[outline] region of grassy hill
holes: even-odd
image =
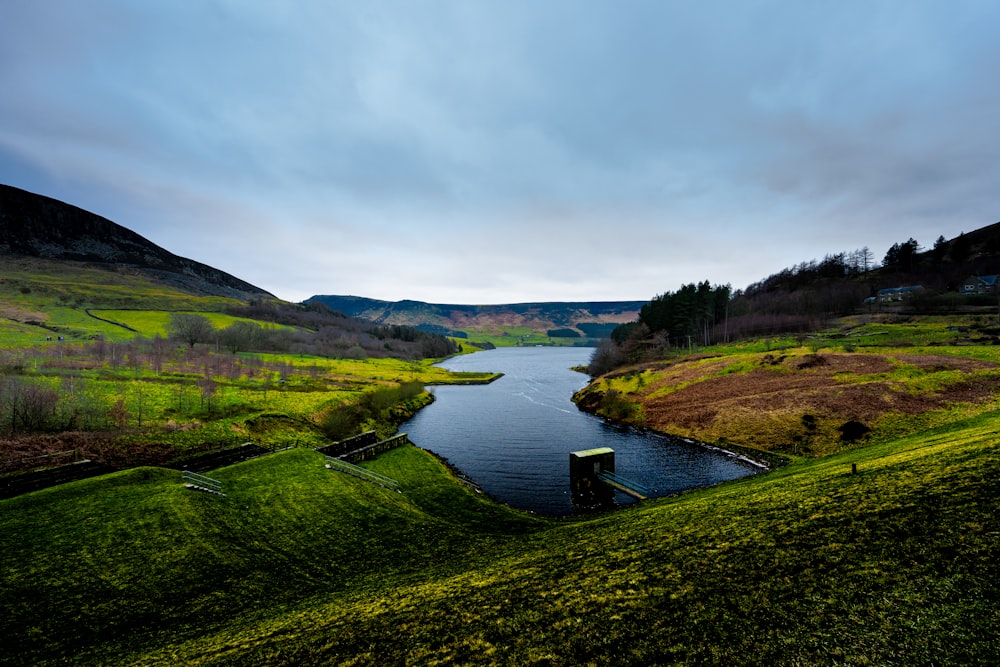
[[[53,334],[76,340],[90,340],[100,337],[110,340],[128,340],[135,336],[135,331],[94,317],[93,309],[140,309],[144,310],[218,312],[244,303],[242,299],[196,295],[141,275],[111,271],[82,262],[7,255],[0,270],[0,340],[10,344],[25,344],[40,341]]]
[[[87,459],[119,467],[154,464],[250,442],[272,449],[292,444],[317,446],[367,428],[391,435],[400,419],[431,399],[403,386],[489,380],[489,374],[474,377],[449,374],[431,363],[459,348],[445,338],[404,327],[385,327],[331,313],[328,309],[284,303],[230,275],[169,253],[120,225],[67,204],[5,186],[0,190],[0,476]],[[205,330],[194,337],[170,336],[172,321],[180,314],[205,323]]]
[[[234,276],[196,261],[174,255],[127,228],[100,216],[67,203],[0,183],[0,255],[60,260],[87,264],[114,273],[125,273],[146,278],[162,285],[200,296],[219,296],[239,299],[274,298],[271,294]]]
[[[440,464],[412,446],[392,451],[367,465],[400,481],[401,494],[325,469],[318,453],[293,449],[215,471],[229,496],[223,498],[186,490],[176,473],[154,468],[136,469],[0,502],[0,629],[7,664],[386,664],[856,664],[995,664],[1000,657],[997,641],[1000,527],[995,508],[1000,486],[1000,448],[995,437],[996,411],[910,436],[819,459],[799,460],[776,472],[580,520],[546,520],[497,506],[458,484]]]

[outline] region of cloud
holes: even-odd
[[[290,299],[343,291],[374,297],[477,302],[648,297],[702,279],[742,287],[790,264],[866,245],[879,257],[890,244],[913,236],[926,245],[997,219],[1000,92],[992,85],[1000,54],[995,34],[1000,8],[989,2],[878,2],[825,5],[762,1],[742,3],[598,2],[271,3],[217,0],[195,3],[13,1],[0,28],[0,180],[83,206],[135,229],[174,252],[215,265]]]

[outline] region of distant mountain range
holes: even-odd
[[[405,325],[439,333],[468,329],[487,330],[491,328],[506,328],[525,327],[538,332],[561,329],[572,329],[583,337],[598,338],[607,336],[617,325],[637,319],[639,309],[649,301],[591,302],[554,302],[495,305],[472,305],[438,304],[407,300],[393,302],[355,296],[317,295],[308,299],[305,303],[318,302],[346,315],[384,324]]]
[[[127,271],[141,274],[156,281],[195,295],[248,299],[274,296],[264,290],[208,265],[174,255],[134,232],[116,223],[67,203],[6,185],[0,185],[0,254],[83,262],[113,271]]]

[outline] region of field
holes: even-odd
[[[461,330],[468,336],[467,341],[474,343],[488,343],[498,347],[548,345],[561,346],[591,346],[597,343],[594,339],[566,337],[551,337],[527,327],[496,326],[486,329],[465,328]]]
[[[92,309],[88,311],[92,318],[107,321],[136,334],[151,338],[158,335],[164,337],[168,335],[168,324],[173,313],[186,311],[146,310],[112,310]],[[253,322],[266,329],[287,329],[291,327],[263,322],[257,322],[251,319],[232,316],[216,312],[197,312],[207,318],[215,329],[223,329],[237,322]]]
[[[3,268],[0,272],[0,342],[7,344],[25,344],[42,340],[51,335],[77,340],[87,340],[99,335],[109,341],[131,340],[136,333],[114,324],[101,321],[87,313],[92,308],[179,311],[219,312],[227,306],[238,305],[238,300],[215,297],[195,296],[171,289],[137,275],[111,272],[90,267],[82,263],[5,256]]]
[[[0,421],[6,428],[0,442],[0,472],[15,472],[88,458],[119,465],[159,464],[175,458],[250,442],[273,449],[291,445],[318,447],[351,434],[350,430],[376,430],[385,438],[393,433],[398,422],[430,400],[429,394],[399,400],[398,409],[382,399],[378,409],[356,412],[371,395],[390,397],[401,386],[484,382],[494,377],[488,373],[451,373],[432,365],[432,360],[406,361],[395,359],[329,359],[302,355],[254,354],[232,355],[216,353],[203,347],[165,346],[158,353],[154,343],[93,343],[83,344],[55,343],[43,347],[0,350],[0,360],[16,374],[0,376]],[[357,417],[346,424],[332,421],[350,406]]]

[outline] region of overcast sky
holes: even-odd
[[[176,254],[215,266],[293,302],[320,293],[472,304],[586,300],[640,300],[702,280],[740,288],[800,262],[867,246],[879,260],[891,244],[913,237],[924,247],[1000,220],[1000,2],[895,0],[533,1],[131,0],[4,0],[0,13],[0,182],[61,199],[121,223]]]

